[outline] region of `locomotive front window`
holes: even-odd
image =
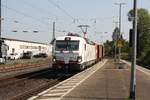
[[[64,41],[56,41],[56,50],[60,51],[61,50],[66,51],[67,49],[67,43]]]
[[[68,50],[73,51],[78,51],[79,49],[79,41],[68,41]]]
[[[56,43],[56,50],[61,51],[59,50],[66,51],[78,51],[79,49],[79,41],[72,41],[74,40],[70,41],[57,40]]]

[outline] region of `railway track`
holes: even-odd
[[[61,71],[63,72],[55,72],[52,70],[48,69],[46,70],[40,71],[28,74],[21,75],[16,77],[3,80],[1,80],[0,87],[0,100],[25,100],[33,95],[34,95],[58,83],[63,80],[68,78],[69,77],[75,74],[77,72],[62,74],[60,74],[65,72]]]
[[[47,68],[46,70],[39,71],[26,74],[21,75],[14,77],[2,79],[0,79],[1,83],[0,81],[0,89],[2,87],[6,87],[7,85],[11,85],[16,83],[19,82],[23,81],[29,78],[31,78],[35,76],[43,74],[47,72]]]

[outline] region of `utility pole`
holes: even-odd
[[[122,5],[125,5],[125,3],[115,3],[115,5],[119,5],[119,40],[121,37],[121,15],[122,11],[121,13],[122,9]],[[119,53],[118,58],[120,63],[121,50],[121,48],[119,48]]]
[[[82,32],[83,32],[84,36],[85,39],[85,35],[87,34],[87,28],[90,26],[88,25],[81,25],[77,26],[80,27]],[[84,27],[85,29],[86,30],[83,29]]]
[[[53,21],[53,31],[51,45],[52,43],[52,57],[54,57],[55,44],[56,40],[55,42],[55,21]]]
[[[1,11],[2,13],[2,9],[1,0],[0,0],[0,19],[1,17],[0,21],[0,40],[1,38],[1,32],[2,24],[1,26],[2,20],[2,16],[1,15],[2,15]],[[1,50],[0,49],[0,51],[1,51]]]
[[[137,37],[136,39],[137,35],[137,0],[134,0],[133,7],[133,38],[132,53],[132,60],[131,69],[131,73],[130,88],[130,94],[129,98],[135,100],[135,95],[136,81],[136,58],[137,50],[136,52],[137,44]]]
[[[0,63],[4,62],[3,61],[2,54],[2,42],[1,31],[1,27],[2,29],[1,24],[2,18],[1,13],[1,9],[2,11],[1,6],[1,0],[0,1]]]
[[[55,20],[53,23],[53,33],[52,40],[56,39],[55,38]]]

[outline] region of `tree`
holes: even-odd
[[[150,15],[148,11],[145,9],[141,8],[139,9],[138,10],[138,17],[137,30],[139,33],[139,59],[142,60],[144,59],[146,55],[150,52]],[[133,17],[133,10],[130,10],[128,14],[128,17],[129,21],[132,21]]]
[[[113,54],[113,46],[114,42],[113,41],[109,41],[107,40],[105,44],[104,42],[105,54],[107,56],[112,56]]]
[[[115,41],[119,39],[119,28],[117,26],[114,30],[112,37],[113,41]]]

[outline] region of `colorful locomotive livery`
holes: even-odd
[[[64,68],[68,67],[66,68],[77,70],[83,70],[91,65],[92,65],[101,60],[102,60],[103,56],[103,50],[104,50],[102,45],[98,44],[95,43],[91,41],[86,38],[84,38],[76,34],[73,34],[71,33],[66,36],[58,37],[56,38],[54,43],[53,46],[53,68],[55,69]]]

